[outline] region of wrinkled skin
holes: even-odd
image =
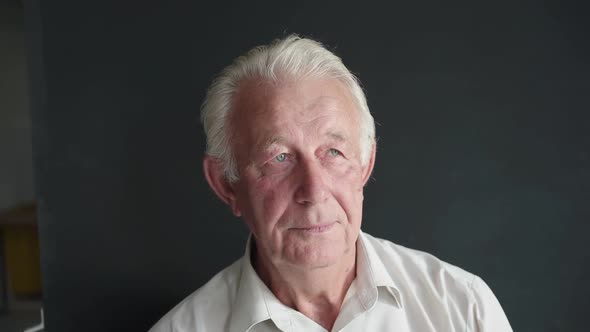
[[[230,184],[224,181],[217,162],[205,159],[205,169],[208,180],[215,191],[232,209],[235,215],[243,218],[254,236],[259,260],[278,269],[282,267],[308,269],[322,268],[355,260],[355,247],[360,228],[362,216],[363,187],[372,171],[374,160],[374,148],[370,161],[363,166],[360,159],[359,116],[349,92],[340,81],[328,79],[307,79],[290,83],[274,84],[254,80],[242,82],[234,101],[231,120],[233,149],[237,161],[240,180]]]

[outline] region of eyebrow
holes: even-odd
[[[284,136],[273,136],[263,142],[262,146],[264,150],[268,150],[272,145],[277,144],[282,144],[288,142],[288,139]],[[328,131],[324,136],[329,138],[340,143],[346,143],[348,140],[348,135],[341,131]]]
[[[283,136],[274,136],[268,139],[263,142],[262,146],[264,150],[268,150],[272,145],[276,144],[280,144],[286,142],[287,142],[287,138]]]
[[[325,135],[341,143],[344,143],[348,141],[348,137],[345,132],[339,131],[328,131]]]

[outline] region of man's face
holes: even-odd
[[[363,186],[372,168],[372,160],[364,167],[360,164],[359,116],[349,92],[340,81],[328,79],[307,79],[298,82],[275,85],[258,81],[243,82],[236,96],[231,120],[233,132],[232,140],[239,171],[240,179],[231,185],[235,194],[235,214],[242,215],[254,236],[258,253],[277,266],[284,264],[306,268],[329,266],[353,254],[362,219]]]

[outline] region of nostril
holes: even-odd
[[[299,189],[297,193],[297,198],[298,202],[305,204],[309,204],[318,203],[326,200],[328,196],[328,192],[326,188],[323,184],[319,184],[303,184]]]

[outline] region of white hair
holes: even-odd
[[[296,79],[312,77],[317,78],[331,78],[339,80],[347,87],[360,114],[360,151],[361,162],[364,166],[370,159],[372,147],[375,141],[375,124],[368,107],[364,93],[356,77],[345,67],[340,58],[328,50],[318,42],[307,38],[302,38],[296,35],[290,35],[283,39],[276,39],[268,45],[257,46],[236,59],[219,74],[211,84],[201,108],[201,120],[203,124],[207,142],[206,154],[216,158],[221,162],[226,179],[231,182],[239,180],[236,160],[231,148],[230,139],[230,114],[233,106],[232,99],[237,92],[241,82],[251,79],[257,79],[277,83],[283,78]]]

